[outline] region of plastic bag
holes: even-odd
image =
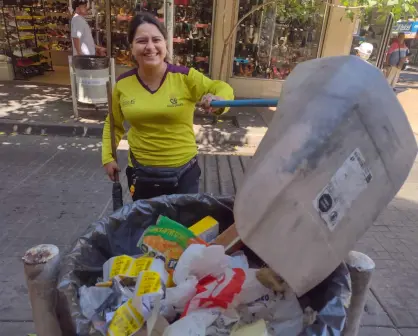
[[[177,284],[182,284],[189,276],[196,276],[199,280],[208,275],[216,276],[223,273],[229,263],[229,257],[225,255],[224,247],[220,245],[207,246],[196,244],[192,244],[184,251],[177,264],[174,274],[174,282]]]
[[[136,246],[145,229],[156,222],[158,216],[164,215],[186,226],[190,226],[207,216],[211,216],[219,222],[221,232],[234,223],[232,209],[234,201],[233,197],[214,197],[209,195],[201,194],[199,195],[174,195],[139,201],[126,205],[108,217],[100,219],[88,227],[87,231],[73,245],[69,253],[62,257],[58,279],[58,289],[59,295],[58,314],[63,335],[95,336],[100,334],[94,329],[92,324],[81,312],[78,290],[83,285],[90,286],[95,284],[102,275],[102,266],[109,258],[124,254],[133,256],[142,254],[140,249]],[[350,280],[348,271],[345,265],[341,264],[325,281],[305,295],[300,300],[303,309],[309,305],[318,312],[317,319],[313,325],[304,329],[302,335],[310,336],[341,335],[345,320],[347,303],[350,295]]]
[[[109,297],[113,292],[112,288],[90,287],[82,286],[79,291],[80,295],[80,306],[84,316],[91,320],[96,313],[98,309]]]

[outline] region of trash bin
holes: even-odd
[[[110,78],[109,68],[110,64],[108,57],[96,56],[87,56],[83,55],[81,56],[73,56],[72,60],[76,78],[77,100],[82,103],[91,104],[102,104],[107,103],[107,95],[106,84]]]
[[[155,224],[161,214],[187,226],[190,226],[206,216],[213,216],[219,223],[221,232],[235,222],[232,210],[234,202],[234,197],[215,197],[201,193],[200,195],[178,195],[164,196],[148,200],[143,200],[128,204],[107,218],[100,219],[89,227],[86,231],[74,244],[68,254],[64,256],[61,262],[58,279],[58,287],[59,299],[57,307],[57,311],[63,335],[72,335],[85,336],[100,335],[92,326],[90,321],[82,315],[79,300],[79,288],[84,285],[93,286],[102,275],[102,266],[109,258],[119,255],[137,255],[142,253],[137,243],[145,229],[149,226]],[[317,313],[315,322],[304,330],[301,335],[319,336],[326,335],[341,336],[344,326],[351,293],[351,283],[348,269],[345,264],[341,264],[325,281],[299,299],[300,304],[303,309],[308,306],[312,307]]]

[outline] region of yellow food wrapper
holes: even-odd
[[[155,271],[141,271],[138,277],[133,298],[130,299],[124,304],[117,309],[109,325],[107,335],[110,336],[129,336],[133,335],[144,326],[146,321],[154,323],[158,316],[161,304],[161,300],[164,294],[162,283],[162,279],[159,273]]]
[[[167,274],[164,270],[164,260],[147,256],[136,258],[131,257],[126,255],[122,255],[109,259],[103,266],[103,281],[105,282],[117,276],[133,277],[136,278],[139,276],[140,272],[147,270],[153,270],[160,273],[163,282],[167,285]]]

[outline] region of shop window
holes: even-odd
[[[124,1],[112,0],[111,5],[111,23],[112,45],[112,57],[114,57],[117,65],[131,67],[135,66],[131,53],[131,49],[127,37],[129,22],[135,14],[135,12],[144,11],[149,12],[156,16],[161,22],[164,22],[164,0],[132,1]]]
[[[173,45],[173,64],[182,65],[194,68],[208,75],[210,71],[210,64],[213,11],[213,0],[174,0],[175,10]]]
[[[307,1],[289,0],[271,5],[267,5],[249,16],[242,22],[237,31],[233,68],[233,76],[284,80],[298,63],[317,57],[322,27],[324,20],[325,7],[322,0]],[[240,0],[238,18],[242,17],[258,5],[264,0]]]

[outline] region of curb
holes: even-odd
[[[44,122],[40,123],[32,122],[23,122],[18,120],[0,119],[0,132],[10,135],[11,134],[33,135],[52,136],[81,137],[88,137],[101,139],[103,129],[103,125],[67,125]],[[236,128],[232,130],[226,130],[216,129],[216,125],[195,125],[196,139],[197,144],[212,145],[219,145],[248,146],[257,146],[261,140],[264,134],[251,134],[244,128]]]
[[[72,137],[102,137],[102,125],[81,126],[83,125],[67,125],[48,123],[47,122],[37,123],[23,122],[15,120],[4,119],[0,119],[0,131],[9,134],[18,133],[16,134],[35,135],[42,135],[46,136],[51,135],[65,136]]]

